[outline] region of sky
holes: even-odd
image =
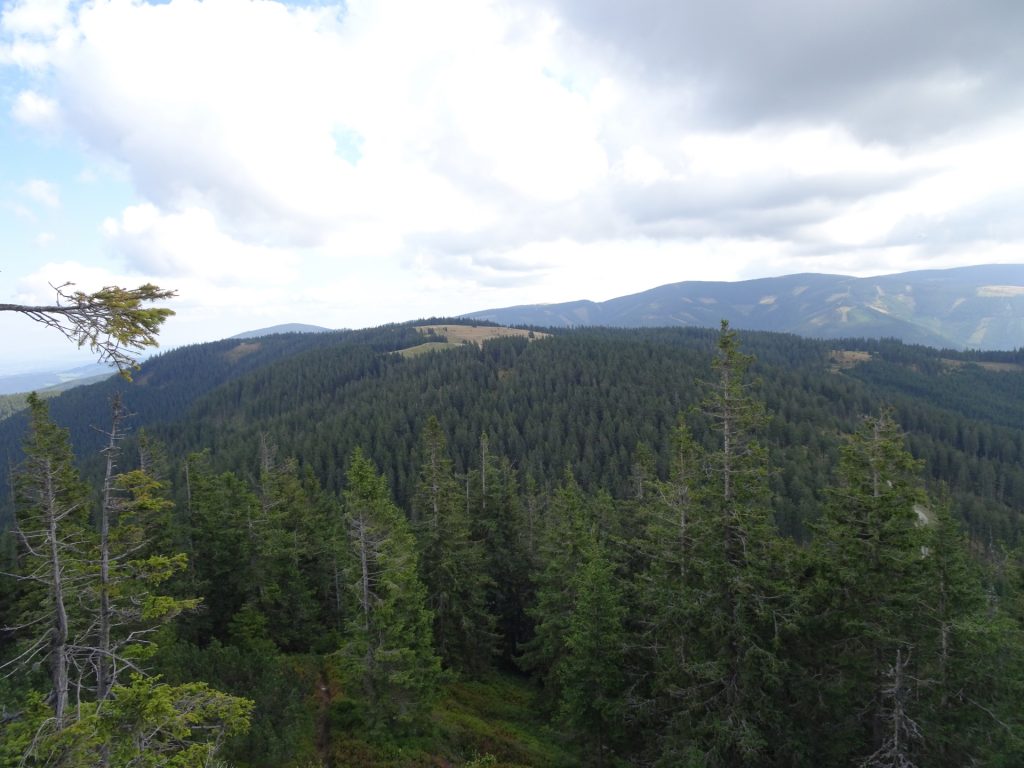
[[[287,322],[354,328],[516,304],[606,299],[682,280],[736,280],[800,272],[867,275],[985,263],[1024,262],[1024,2],[1004,0],[614,0],[355,0],[345,4],[236,0],[89,0],[0,0],[0,303],[52,303],[55,287],[71,281],[81,290],[152,283],[179,291],[160,343],[169,348]],[[71,360],[73,347],[21,316],[0,312],[0,373]]]

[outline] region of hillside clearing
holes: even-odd
[[[484,342],[492,339],[508,337],[526,337],[532,339],[546,338],[551,334],[508,327],[450,324],[415,326],[416,330],[422,335],[429,338],[435,337],[447,339],[447,341],[431,341],[401,350],[398,353],[409,358],[433,351],[453,348],[472,343],[482,347]]]

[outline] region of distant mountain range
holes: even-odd
[[[318,333],[331,332],[331,329],[315,325],[296,323],[287,323],[260,329],[243,332],[235,335],[229,338],[236,339],[250,339],[274,334],[295,333]]]
[[[503,324],[548,327],[600,326],[625,327],[691,326],[715,327],[725,318],[736,328],[790,333],[819,338],[861,337],[876,338],[888,337],[943,348],[994,350],[1024,348],[1024,263],[916,271],[868,278],[808,273],[736,282],[685,281],[602,302],[580,301],[543,305],[527,305],[478,311],[464,316]]]
[[[0,376],[0,395],[55,389],[64,389],[89,383],[114,375],[114,371],[109,365],[96,363],[70,369],[13,374]]]

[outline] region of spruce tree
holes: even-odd
[[[267,617],[269,634],[281,649],[294,652],[308,650],[318,634],[315,588],[311,574],[315,572],[322,549],[318,541],[322,535],[316,500],[303,485],[295,459],[276,460],[276,447],[262,434],[260,444],[259,504],[252,524],[255,536],[252,541],[254,589],[253,604]]]
[[[717,376],[701,406],[701,414],[710,422],[715,448],[704,453],[702,474],[690,521],[674,537],[684,557],[675,557],[675,567],[681,568],[681,637],[668,651],[674,654],[658,681],[657,695],[667,702],[667,719],[662,729],[660,764],[764,765],[784,761],[788,731],[782,693],[787,666],[781,648],[794,614],[791,578],[792,553],[774,529],[767,475],[767,454],[755,437],[765,422],[764,406],[751,395],[746,372],[753,358],[740,353],[738,337],[723,320],[713,366]],[[681,482],[676,493],[688,494],[687,483]],[[692,451],[683,438],[679,450]]]
[[[576,576],[584,561],[585,554],[594,534],[586,497],[568,468],[562,484],[555,492],[546,517],[541,548],[542,569],[534,576],[537,586],[536,603],[528,610],[535,623],[534,634],[521,648],[520,665],[533,674],[543,687],[543,703],[548,709],[555,710],[561,698],[561,682],[557,669],[568,655],[567,640],[569,626],[576,601]]]
[[[913,666],[920,662],[921,650],[916,647],[924,626],[927,560],[921,548],[927,543],[919,515],[927,506],[920,475],[921,466],[904,447],[904,436],[889,411],[865,420],[842,449],[838,485],[832,489],[815,539],[816,558],[821,576],[818,630],[823,641],[820,674],[826,689],[824,718],[833,722],[833,739],[826,745],[835,751],[821,758],[830,760],[871,759],[888,753],[893,736],[901,727],[896,718],[916,719],[914,712],[894,707],[894,701],[904,701],[904,687],[911,685]],[[919,732],[909,729],[899,751],[905,758],[920,746]]]
[[[432,617],[427,605],[426,591],[419,578],[415,543],[407,521],[392,501],[386,482],[358,448],[350,459],[344,496],[344,513],[350,548],[350,567],[347,580],[351,606],[341,655],[349,672],[362,688],[368,726],[379,727],[414,726],[421,720],[437,692],[440,675],[440,663],[432,648],[431,627]]]
[[[483,545],[473,534],[466,503],[448,457],[444,434],[436,417],[430,416],[422,434],[419,476],[412,506],[420,552],[420,572],[427,591],[428,605],[432,613],[435,646],[445,666],[478,673],[489,664],[495,651],[494,616],[487,610],[486,599],[491,583],[486,574]]]
[[[953,767],[977,763],[1000,764],[1000,760],[1011,760],[1024,746],[1024,727],[1018,702],[1024,693],[1024,635],[999,596],[987,588],[985,570],[970,550],[968,540],[953,516],[949,501],[944,499],[928,507],[924,539],[924,588],[920,596],[923,612],[916,649],[918,685],[916,691],[919,726],[923,737],[918,749],[921,765]]]
[[[478,453],[480,465],[467,474],[465,500],[473,537],[482,543],[485,569],[488,583],[486,605],[488,612],[495,617],[499,657],[505,664],[511,664],[521,645],[530,635],[532,627],[527,611],[533,596],[530,566],[535,560],[530,548],[535,538],[536,505],[524,507],[520,499],[517,472],[509,460],[492,452],[487,434],[483,432],[479,439]],[[527,505],[535,503],[535,499],[529,499]]]
[[[634,649],[630,664],[634,679],[631,707],[638,722],[657,733],[663,720],[678,708],[678,698],[670,694],[687,675],[686,665],[697,603],[692,600],[690,574],[693,551],[693,529],[699,490],[703,487],[703,454],[694,441],[684,421],[681,417],[673,433],[669,479],[665,481],[652,477],[645,482],[643,498],[637,502],[643,526],[633,545],[641,566],[634,578]]]
[[[15,577],[30,586],[20,620],[22,628],[31,630],[19,654],[1,665],[9,671],[23,670],[32,683],[31,662],[45,658],[51,689],[45,698],[29,692],[17,717],[0,723],[0,740],[16,746],[0,749],[0,765],[206,765],[212,760],[224,733],[245,731],[252,702],[217,692],[200,683],[170,686],[145,675],[144,662],[152,655],[156,630],[198,601],[160,594],[158,586],[185,567],[185,556],[146,552],[144,537],[151,515],[161,516],[169,503],[161,497],[161,486],[140,470],[116,474],[121,412],[115,402],[113,426],[108,434],[107,471],[96,521],[99,535],[88,522],[87,488],[78,479],[67,434],[50,421],[45,404],[33,394],[29,399],[32,419],[25,445],[26,457],[16,478],[18,532],[22,548]],[[122,678],[131,670],[131,682]]]
[[[556,664],[555,671],[561,692],[559,710],[563,720],[572,728],[583,745],[589,762],[598,766],[604,766],[622,738],[623,730],[625,677],[623,669],[626,645],[624,596],[621,579],[593,531],[586,543],[581,568],[570,578],[575,597],[567,628],[565,656]]]
[[[24,669],[43,660],[49,674],[49,694],[55,730],[60,731],[69,721],[69,689],[85,664],[80,648],[89,618],[77,609],[86,584],[91,575],[88,560],[95,545],[95,536],[89,525],[88,493],[76,470],[67,431],[56,426],[50,419],[47,404],[34,393],[29,396],[30,426],[24,446],[25,457],[15,476],[16,511],[15,530],[20,546],[17,574],[9,574],[28,587],[23,610],[13,628],[24,638],[13,657],[0,665],[2,672]]]

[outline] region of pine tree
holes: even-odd
[[[431,646],[431,614],[426,604],[426,591],[419,577],[414,538],[404,517],[392,501],[384,478],[378,475],[372,463],[357,449],[350,458],[347,487],[344,495],[345,517],[351,554],[351,566],[348,581],[352,608],[342,653],[347,669],[362,685],[368,723],[372,727],[390,728],[399,725],[415,725],[422,717],[435,695],[440,677],[440,663]]]

